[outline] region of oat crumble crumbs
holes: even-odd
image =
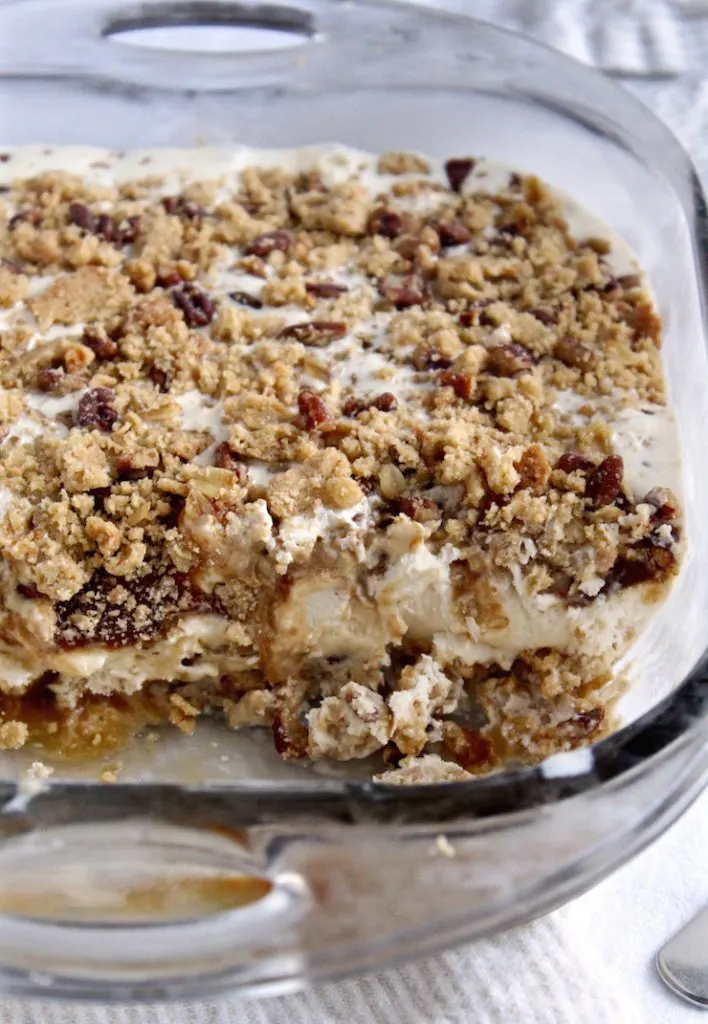
[[[511,174],[491,188],[476,159],[456,157],[439,170],[417,154],[387,153],[371,164],[373,188],[351,158],[314,159],[306,171],[251,164],[238,173],[173,182],[161,175],[126,178],[51,170],[23,177],[12,170],[21,150],[0,168],[8,185],[0,195],[0,586],[0,748],[109,749],[124,739],[132,721],[153,727],[167,721],[189,735],[205,712],[220,715],[230,728],[265,727],[284,758],[347,759],[378,755],[377,779],[396,784],[462,780],[591,742],[613,727],[613,664],[677,573],[681,527],[679,503],[661,478],[639,492],[628,478],[612,432],[621,411],[665,407],[660,321],[640,273],[615,273],[606,240],[573,238],[559,198],[536,177]],[[53,770],[35,760],[30,776],[43,779]],[[439,853],[455,853],[440,836]]]

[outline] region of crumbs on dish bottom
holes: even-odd
[[[232,729],[265,728],[282,758],[343,761],[371,756],[377,781],[411,783],[466,779],[584,745],[613,729],[614,665],[651,618],[677,571],[681,550],[679,450],[660,359],[661,323],[630,250],[610,230],[536,178],[472,156],[433,162],[411,153],[370,154],[331,146],[264,152],[240,147],[119,153],[87,148],[19,149],[3,154],[0,168],[0,747],[79,754],[117,750],[135,728],[170,723],[189,735],[207,713]]]

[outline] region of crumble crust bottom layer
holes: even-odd
[[[116,747],[133,728],[168,721],[189,733],[202,713],[219,714],[232,728],[266,725],[283,757],[343,760],[381,754],[386,781],[406,783],[470,777],[586,743],[612,728],[613,667],[664,599],[681,558],[679,449],[660,364],[661,323],[626,245],[571,201],[530,177],[470,156],[437,163],[414,154],[369,155],[333,146],[285,151],[215,149],[117,154],[91,149],[16,150],[0,163],[0,692],[0,746],[13,749],[29,741],[65,751]]]

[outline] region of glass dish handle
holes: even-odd
[[[0,5],[0,66],[3,74],[57,77],[86,76],[132,85],[180,90],[218,90],[290,83],[321,43],[333,33],[339,5],[328,0],[293,0],[284,4],[266,0],[254,5],[232,0],[171,0],[144,0],[136,4],[113,0],[64,0],[60,4],[54,0],[12,0]]]
[[[261,955],[275,956],[284,972],[293,971],[298,925],[307,915],[313,901],[303,877],[282,865],[283,843],[266,827],[246,826],[239,815],[238,797],[218,790],[196,792],[175,787],[51,785],[32,781],[18,785],[0,784],[0,987],[37,992],[37,976],[46,978],[48,994],[59,997],[117,998],[122,993],[160,998],[198,992],[201,983],[214,990],[214,971],[233,981],[234,973],[247,972]]]

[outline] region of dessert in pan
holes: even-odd
[[[0,170],[0,743],[5,747],[117,743],[131,728],[167,722],[189,733],[203,714],[219,716],[229,728],[266,727],[283,758],[344,761],[376,755],[371,771],[391,784],[464,779],[589,743],[614,727],[613,705],[624,682],[614,668],[668,592],[681,556],[680,457],[661,361],[661,323],[632,254],[614,233],[539,180],[477,157],[432,161],[411,153],[366,154],[334,145],[282,151],[217,148],[119,153],[87,148],[19,149],[3,154]]]

